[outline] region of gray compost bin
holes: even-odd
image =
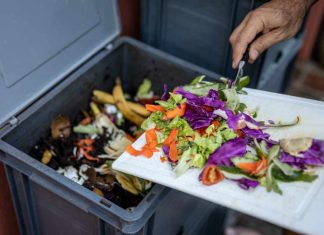
[[[224,216],[224,209],[210,203],[176,191],[171,190],[156,184],[137,207],[130,211],[123,209],[59,174],[52,169],[31,157],[28,153],[40,137],[44,136],[50,125],[52,119],[59,114],[69,115],[72,119],[81,108],[87,107],[93,89],[110,90],[117,75],[121,78],[123,86],[128,93],[134,93],[144,77],[152,80],[153,88],[157,94],[161,94],[161,87],[166,83],[170,87],[188,82],[198,74],[206,74],[209,79],[217,79],[217,75],[131,39],[117,37],[120,31],[116,1],[98,0],[94,1],[58,1],[20,2],[8,1],[0,3],[0,27],[2,34],[0,45],[0,159],[4,164],[19,224],[21,234],[143,234],[199,234],[204,233],[219,234]],[[209,219],[213,219],[212,229],[208,230],[204,224]]]

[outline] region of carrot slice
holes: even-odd
[[[142,154],[142,151],[141,150],[137,150],[131,145],[130,145],[126,147],[126,151],[131,155],[134,156],[138,156]]]
[[[215,119],[212,123],[217,129],[220,125],[220,122],[216,120]]]
[[[266,158],[262,155],[261,154],[261,159],[262,160],[258,161],[258,165],[256,169],[256,170],[251,173],[253,175],[255,175],[261,172],[268,167],[268,163]]]
[[[92,156],[88,153],[89,152],[84,151],[81,147],[80,150],[79,150],[82,155],[83,153],[83,156],[87,159],[91,161],[95,161],[99,162],[99,159]]]
[[[151,158],[153,156],[153,152],[151,148],[147,145],[146,144],[143,148],[142,153],[142,155],[148,158]]]
[[[180,108],[177,106],[175,109],[167,111],[166,114],[166,119],[170,119],[174,118],[178,116],[180,117],[184,115],[186,110],[186,105],[187,104],[184,103],[180,104]]]
[[[169,156],[172,162],[176,162],[178,159],[178,152],[177,147],[175,141],[173,141],[170,145]]]
[[[160,111],[164,113],[166,111],[159,105],[146,104],[145,107],[147,111],[151,112],[155,112]]]
[[[178,130],[179,129],[175,128],[173,129],[172,129],[168,137],[164,140],[163,145],[170,146],[171,143],[175,141],[178,134]]]
[[[251,175],[255,175],[259,173],[265,169],[267,168],[268,164],[266,158],[262,155],[260,160],[256,162],[242,162],[237,164],[237,167],[241,169],[243,171],[247,173],[250,173]]]
[[[247,173],[251,173],[255,171],[257,169],[259,162],[241,162],[237,164],[238,169],[239,168],[243,171]]]
[[[156,147],[157,145],[157,137],[156,133],[154,129],[151,129],[145,132],[146,141],[147,143],[143,146],[142,150],[137,150],[130,145],[126,148],[126,151],[130,154],[134,156],[137,156],[142,155],[148,158],[152,157],[154,152],[158,151]]]
[[[163,156],[160,156],[160,161],[163,163],[167,161],[167,158]]]
[[[203,171],[202,175],[202,179],[201,179],[203,184],[206,185],[212,185],[217,183],[223,180],[224,178],[224,176],[216,165],[208,165]]]
[[[89,117],[87,117],[82,120],[80,122],[81,125],[87,125],[91,123],[92,119]]]
[[[156,133],[154,129],[150,129],[145,132],[146,138],[146,142],[150,149],[155,150],[156,147],[158,143],[157,142],[157,137]]]
[[[88,146],[92,145],[94,143],[94,139],[88,138],[84,139],[80,139],[77,144],[80,148],[81,147],[85,145]]]

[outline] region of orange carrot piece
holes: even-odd
[[[164,140],[163,145],[168,146],[170,146],[171,143],[175,141],[178,134],[178,130],[179,129],[176,128],[172,129],[168,137]]]
[[[153,156],[153,152],[151,148],[147,145],[146,144],[143,148],[142,153],[142,155],[148,158],[151,158]]]
[[[92,145],[94,143],[94,139],[88,138],[84,139],[80,139],[77,144],[80,148],[81,147],[85,145],[88,146]]]
[[[241,169],[243,171],[247,173],[250,173],[251,175],[255,175],[259,173],[265,169],[268,165],[266,158],[262,155],[260,160],[256,162],[251,162],[243,163],[245,162],[238,163],[237,167]]]
[[[142,154],[142,152],[143,151],[137,150],[131,145],[130,145],[126,147],[126,151],[133,156],[138,156]]]
[[[85,151],[81,148],[79,151],[82,152],[80,153],[84,155],[83,156],[87,159],[91,161],[95,161],[99,162],[99,159],[90,155],[89,153]]]
[[[257,169],[259,162],[241,162],[237,164],[238,169],[239,168],[243,171],[247,173],[251,173],[255,171]]]
[[[178,159],[178,152],[177,147],[175,141],[173,141],[170,145],[169,156],[172,162],[176,162]]]
[[[216,120],[215,120],[211,123],[216,127],[214,128],[218,128],[220,126],[220,122]]]
[[[186,109],[186,105],[187,104],[184,103],[180,104],[180,108],[177,106],[175,109],[167,111],[166,114],[166,119],[170,119],[174,118],[178,116],[181,117],[185,114]]]
[[[150,149],[155,150],[156,147],[158,143],[157,142],[157,137],[156,133],[154,129],[150,129],[145,132],[146,138],[146,142]]]
[[[261,154],[261,159],[262,160],[258,161],[258,165],[256,169],[256,170],[251,173],[253,175],[255,175],[261,172],[268,167],[268,163],[266,158],[262,155]]]
[[[160,156],[160,161],[163,163],[167,161],[167,158],[163,156]]]
[[[166,111],[159,105],[146,104],[145,107],[147,111],[151,112],[155,112],[160,111],[164,113]]]
[[[90,124],[92,120],[91,117],[87,117],[82,120],[80,122],[81,125],[86,125]]]

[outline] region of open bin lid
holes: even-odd
[[[111,41],[121,32],[116,0],[83,0],[75,1],[40,0],[36,1],[0,1],[0,28],[1,32],[0,43],[0,128],[3,123],[36,99],[51,87]]]

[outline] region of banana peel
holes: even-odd
[[[115,101],[115,103],[118,108],[123,114],[125,118],[139,126],[141,125],[144,120],[144,117],[141,116],[131,110],[124,96],[123,89],[122,91],[121,83],[119,79],[116,80],[116,85],[114,86],[112,94]]]
[[[131,102],[128,101],[127,103],[130,109],[134,112],[144,117],[148,117],[151,113],[148,111],[146,109],[143,105],[137,103]]]
[[[140,192],[144,191],[143,190],[143,187],[140,181],[137,177],[133,176],[130,176],[131,180],[132,183],[135,188]]]
[[[137,195],[141,192],[139,192],[128,178],[129,177],[127,177],[121,173],[117,172],[116,174],[116,178],[118,182],[119,182],[122,187],[122,188],[131,193],[135,195]]]
[[[116,103],[114,98],[113,95],[110,94],[106,92],[99,90],[94,90],[93,92],[94,100],[100,103],[107,104],[114,104]],[[130,109],[134,112],[144,117],[148,117],[150,114],[150,112],[146,110],[146,109],[144,106],[134,102],[128,101],[126,101],[127,104]]]

